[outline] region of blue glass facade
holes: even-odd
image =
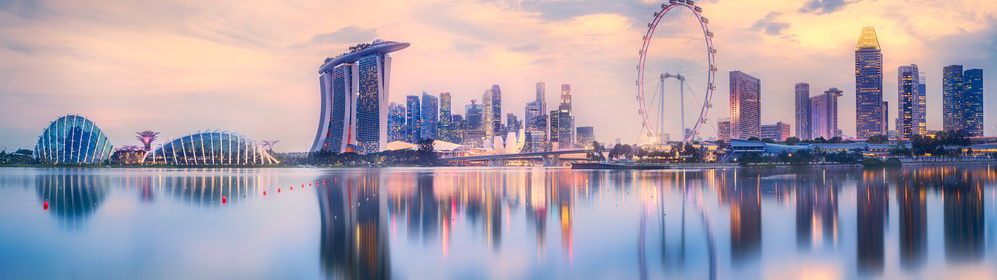
[[[49,164],[95,164],[102,163],[109,158],[112,152],[112,147],[103,131],[95,124],[84,117],[76,115],[67,115],[52,122],[42,133],[35,147],[34,153],[39,161]]]
[[[358,74],[359,82],[356,112],[357,124],[357,133],[356,138],[357,152],[362,154],[379,152],[379,146],[381,125],[380,104],[380,83],[381,79],[380,74],[381,56],[377,54],[363,57],[358,62]]]
[[[962,96],[964,91],[963,74],[962,65],[950,65],[943,68],[943,79],[942,83],[943,97],[943,129],[946,131],[954,131],[962,129],[963,120],[962,107]]]
[[[423,92],[422,97],[422,107],[421,111],[422,115],[422,139],[419,140],[427,139],[440,140],[437,128],[439,121],[439,101],[436,97]]]
[[[259,146],[252,140],[238,134],[222,131],[210,131],[191,134],[176,138],[159,146],[153,153],[146,155],[145,162],[159,164],[186,165],[250,165],[275,164],[279,162],[266,151]]]
[[[963,82],[965,86],[964,99],[962,103],[963,108],[964,130],[971,136],[984,136],[984,124],[983,69],[969,69],[964,72]]]
[[[920,91],[919,73],[917,65],[913,65],[906,66],[899,66],[898,71],[898,119],[896,128],[898,135],[906,139],[910,139],[912,135],[919,134],[918,114],[919,112],[917,104],[920,96],[919,89]]]

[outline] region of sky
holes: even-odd
[[[116,147],[139,144],[133,133],[145,130],[159,131],[164,139],[202,130],[231,130],[257,140],[280,140],[277,151],[306,151],[314,138],[320,103],[317,69],[325,58],[342,53],[348,46],[377,39],[410,42],[410,48],[393,53],[390,100],[399,103],[409,94],[452,92],[454,108],[461,108],[496,83],[503,87],[503,110],[522,117],[525,104],[534,98],[535,82],[546,81],[548,106],[555,104],[560,84],[571,84],[576,126],[594,126],[599,141],[637,142],[642,131],[634,83],[642,37],[662,1],[624,0],[562,0],[558,1],[500,0],[313,1],[267,0],[221,1],[205,0],[0,0],[0,149],[32,148],[44,127],[63,114],[80,114],[98,123]],[[717,86],[704,136],[715,136],[716,119],[729,117],[729,71],[740,70],[761,79],[762,123],[794,122],[793,87],[798,82],[810,82],[812,95],[834,86],[844,91],[839,103],[839,125],[846,135],[855,135],[854,48],[863,26],[875,26],[884,56],[884,100],[890,102],[891,119],[897,115],[897,66],[915,63],[927,76],[928,130],[941,129],[941,68],[952,63],[985,70],[986,136],[997,135],[997,0],[784,0],[778,1],[698,0],[716,38]]]

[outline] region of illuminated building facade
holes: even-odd
[[[898,118],[896,129],[899,137],[906,139],[910,139],[912,135],[921,134],[919,126],[921,121],[924,117],[919,109],[918,103],[920,95],[920,79],[917,64],[900,66],[898,69]]]
[[[855,55],[856,112],[856,136],[861,139],[865,139],[871,136],[887,134],[888,126],[884,120],[882,102],[883,57],[876,33],[873,27],[864,27],[856,46]]]
[[[276,164],[280,162],[254,141],[236,133],[216,130],[212,131],[200,132],[183,136],[162,144],[154,151],[146,155],[145,163],[177,165],[255,165]]]
[[[558,135],[557,140],[559,144],[558,146],[564,148],[573,146],[574,142],[574,117],[572,113],[571,88],[569,84],[563,84],[561,89],[560,102],[558,110]]]
[[[403,141],[408,141],[406,126],[406,110],[404,105],[392,103],[389,105],[388,120],[388,142]]]
[[[769,125],[762,125],[760,129],[761,129],[761,139],[770,138],[777,141],[783,141],[790,136],[790,131],[791,129],[789,124],[781,122],[777,122],[777,123]]]
[[[810,106],[810,96],[809,84],[805,83],[797,83],[795,86],[795,103],[796,137],[802,140],[811,139],[811,130],[810,121],[811,117]]]
[[[718,121],[718,132],[717,139],[726,143],[730,141],[730,136],[731,122],[729,118],[725,118]]]
[[[842,96],[842,91],[836,88],[830,88],[822,94],[810,98],[811,110],[811,120],[810,124],[812,129],[811,136],[815,138],[820,138],[829,139],[836,136],[841,136],[841,132],[838,128],[838,103],[837,98]]]
[[[85,117],[77,115],[68,115],[59,118],[52,122],[45,128],[40,136],[34,149],[34,154],[39,161],[46,164],[98,164],[108,160],[113,151],[112,146],[104,132],[94,123]]]
[[[378,152],[385,147],[388,139],[387,133],[388,129],[387,121],[391,58],[388,53],[406,48],[411,44],[396,42],[376,40],[375,41],[350,47],[348,52],[332,58],[328,58],[319,69],[321,104],[321,111],[318,130],[310,151],[344,152],[352,150],[362,154]]]
[[[760,117],[761,113],[760,98],[760,80],[754,77],[739,71],[730,71],[730,104],[731,132],[730,137],[736,139],[747,139],[753,137],[760,137]]]

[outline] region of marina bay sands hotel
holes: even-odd
[[[371,43],[366,43],[350,47],[348,52],[326,59],[319,69],[319,75],[321,94],[321,112],[316,136],[311,149],[312,152],[356,152],[362,154],[379,152],[387,147],[387,121],[391,59],[389,53],[409,47],[409,43],[376,40]]]

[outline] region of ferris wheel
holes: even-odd
[[[717,69],[714,58],[716,51],[712,42],[713,34],[708,27],[708,19],[701,15],[702,9],[690,0],[670,0],[668,4],[662,4],[660,11],[654,13],[654,19],[647,25],[648,29],[644,36],[637,68],[638,72],[636,84],[638,89],[637,96],[644,134],[654,144],[665,144],[673,134],[684,143],[694,139],[707,120],[708,110],[712,108],[711,99],[715,88],[714,79]]]

